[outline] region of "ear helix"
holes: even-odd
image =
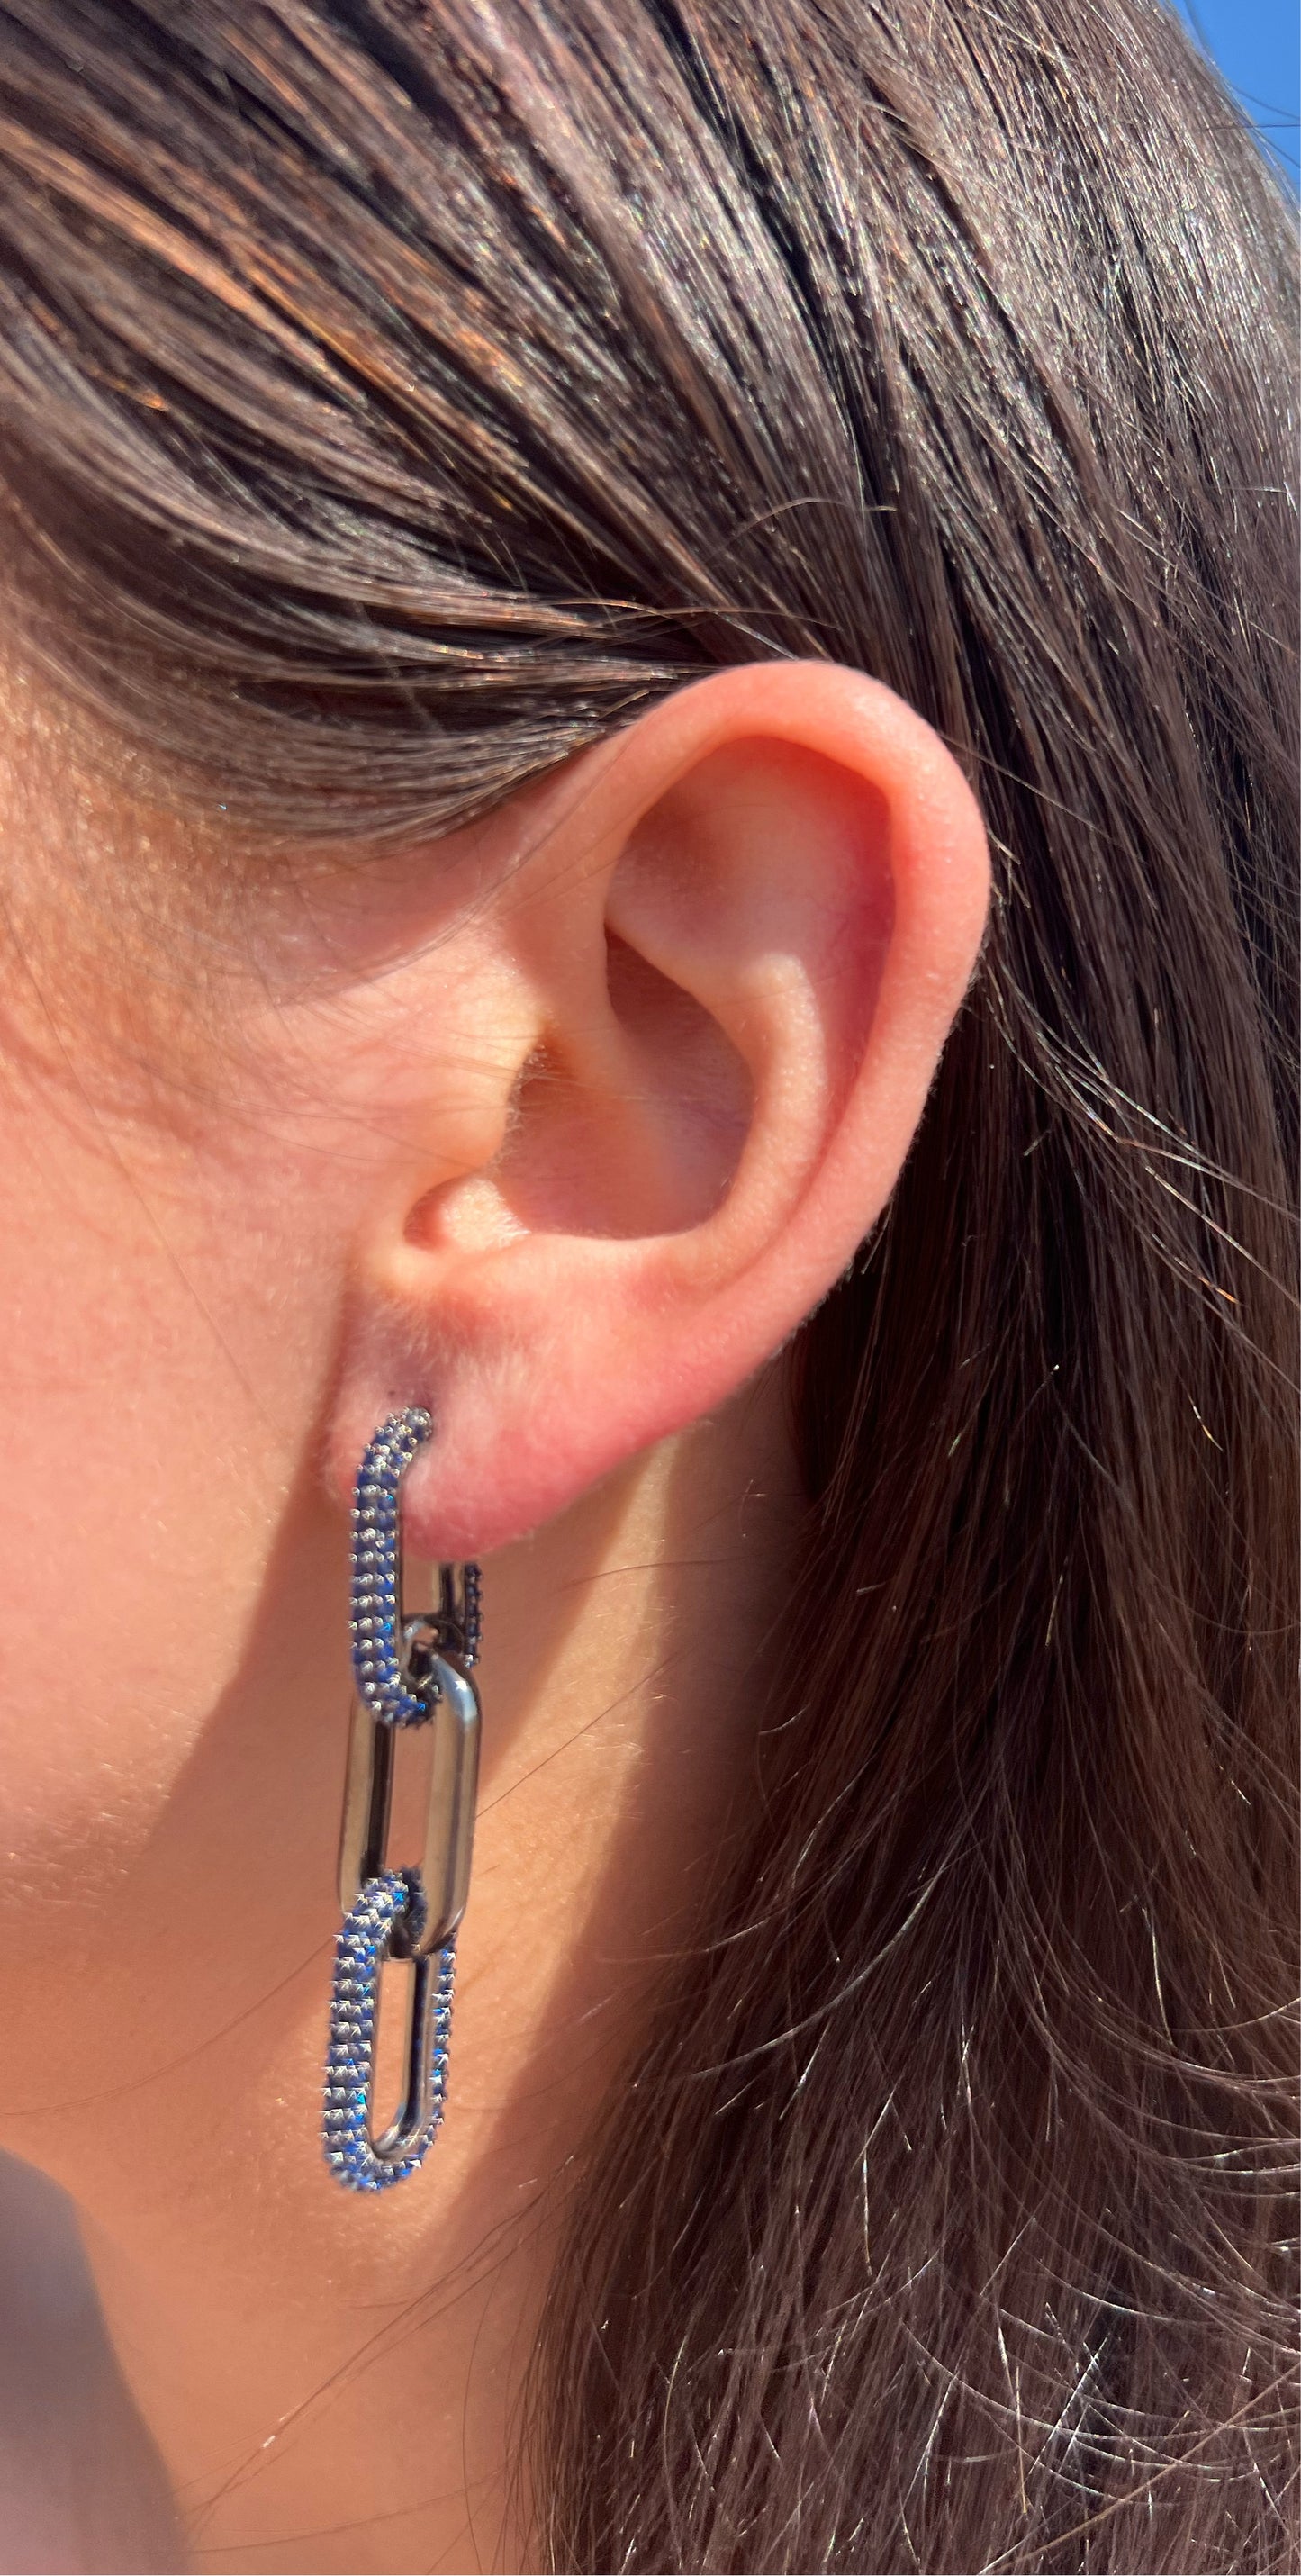
[[[433,1428],[429,1412],[412,1407],[382,1422],[367,1448],[356,1482],[352,1520],[351,1636],[355,1692],[340,1850],[339,1881],[344,1920],[337,1940],[325,2080],[323,2140],[326,2163],[345,2189],[382,2191],[416,2171],[437,2134],[445,2106],[456,1934],[469,1890],[481,1709],[472,1675],[480,1640],[480,1577],[478,1565],[441,1566],[434,1610],[407,1616],[403,1609],[400,1492],[403,1475]],[[431,1726],[433,1759],[424,1852],[418,1865],[393,1868],[387,1853],[396,1729]],[[373,2132],[373,2094],[380,1977],[387,1959],[410,1961],[404,2097],[394,2122],[377,2138]]]

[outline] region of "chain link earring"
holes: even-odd
[[[472,1676],[481,1637],[479,1566],[441,1566],[436,1608],[409,1616],[403,1609],[400,1489],[406,1470],[433,1428],[429,1412],[413,1407],[383,1421],[366,1450],[357,1479],[352,1516],[351,1635],[355,1691],[340,1847],[339,1885],[344,1917],[336,1947],[324,2097],[323,2142],[327,2164],[344,2188],[375,2193],[415,2172],[438,2132],[445,2104],[456,1934],[466,1902],[472,1853],[481,1707]],[[434,1731],[424,1853],[418,1866],[393,1869],[387,1856],[396,1730],[429,1726]],[[403,2101],[392,2124],[377,2138],[373,2133],[373,2096],[380,1979],[386,1959],[410,1962]]]

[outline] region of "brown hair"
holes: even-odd
[[[807,1560],[779,1629],[752,1838],[583,2176],[538,2355],[535,2447],[545,2546],[560,2569],[1260,2570],[1296,2564],[1287,2512],[1293,1950],[1291,1299],[1294,547],[1285,506],[1293,233],[1282,192],[1174,19],[1133,0],[313,0],[0,0],[0,472],[37,645],[212,803],[289,834],[409,832],[463,820],[712,663],[822,654],[875,672],[936,724],[974,778],[996,852],[997,906],[984,962],[886,1222],[796,1346],[792,1384],[811,1497]]]

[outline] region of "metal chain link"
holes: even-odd
[[[346,2189],[374,2193],[405,2179],[418,2168],[438,2131],[444,2111],[455,1960],[454,1941],[427,1958],[413,1961],[412,2025],[421,2036],[404,2103],[394,2124],[379,2140],[372,2140],[370,2125],[380,1977],[386,1958],[393,1956],[394,1933],[422,1899],[411,1883],[418,1873],[391,1872],[365,1883],[337,1938],[325,2083],[323,2141],[327,2165]]]
[[[376,2193],[416,2171],[438,2132],[445,2106],[457,1924],[467,1882],[477,1756],[478,1704],[468,1671],[478,1660],[482,1629],[480,1568],[474,1564],[440,1567],[437,1605],[430,1613],[403,1617],[400,1481],[433,1427],[428,1411],[412,1408],[389,1417],[371,1438],[358,1475],[353,1506],[351,1614],[352,1664],[359,1708],[354,1721],[344,1847],[376,1852],[347,1907],[336,1945],[324,2092],[323,2143],[327,2166],[346,2189]],[[454,1771],[431,1805],[434,1862],[428,1888],[423,1870],[382,1866],[391,1779],[391,1757],[377,1758],[376,1733],[428,1724],[438,1712]],[[386,1960],[407,1960],[410,1974],[405,2095],[395,2122],[377,2139],[371,2129],[381,1976]],[[429,1921],[431,1888],[444,1913]]]

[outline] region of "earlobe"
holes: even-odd
[[[632,1454],[721,1403],[782,1343],[842,1270],[893,1188],[979,947],[989,884],[983,829],[967,784],[934,733],[878,683],[808,663],[730,671],[684,691],[554,780],[503,873],[488,934],[503,952],[502,988],[532,991],[539,1035],[515,1070],[504,1144],[491,1165],[416,1194],[400,1228],[387,1221],[364,1249],[335,1426],[335,1478],[345,1485],[374,1423],[397,1405],[428,1403],[437,1432],[410,1479],[412,1542],[433,1558],[478,1555],[535,1526]]]

